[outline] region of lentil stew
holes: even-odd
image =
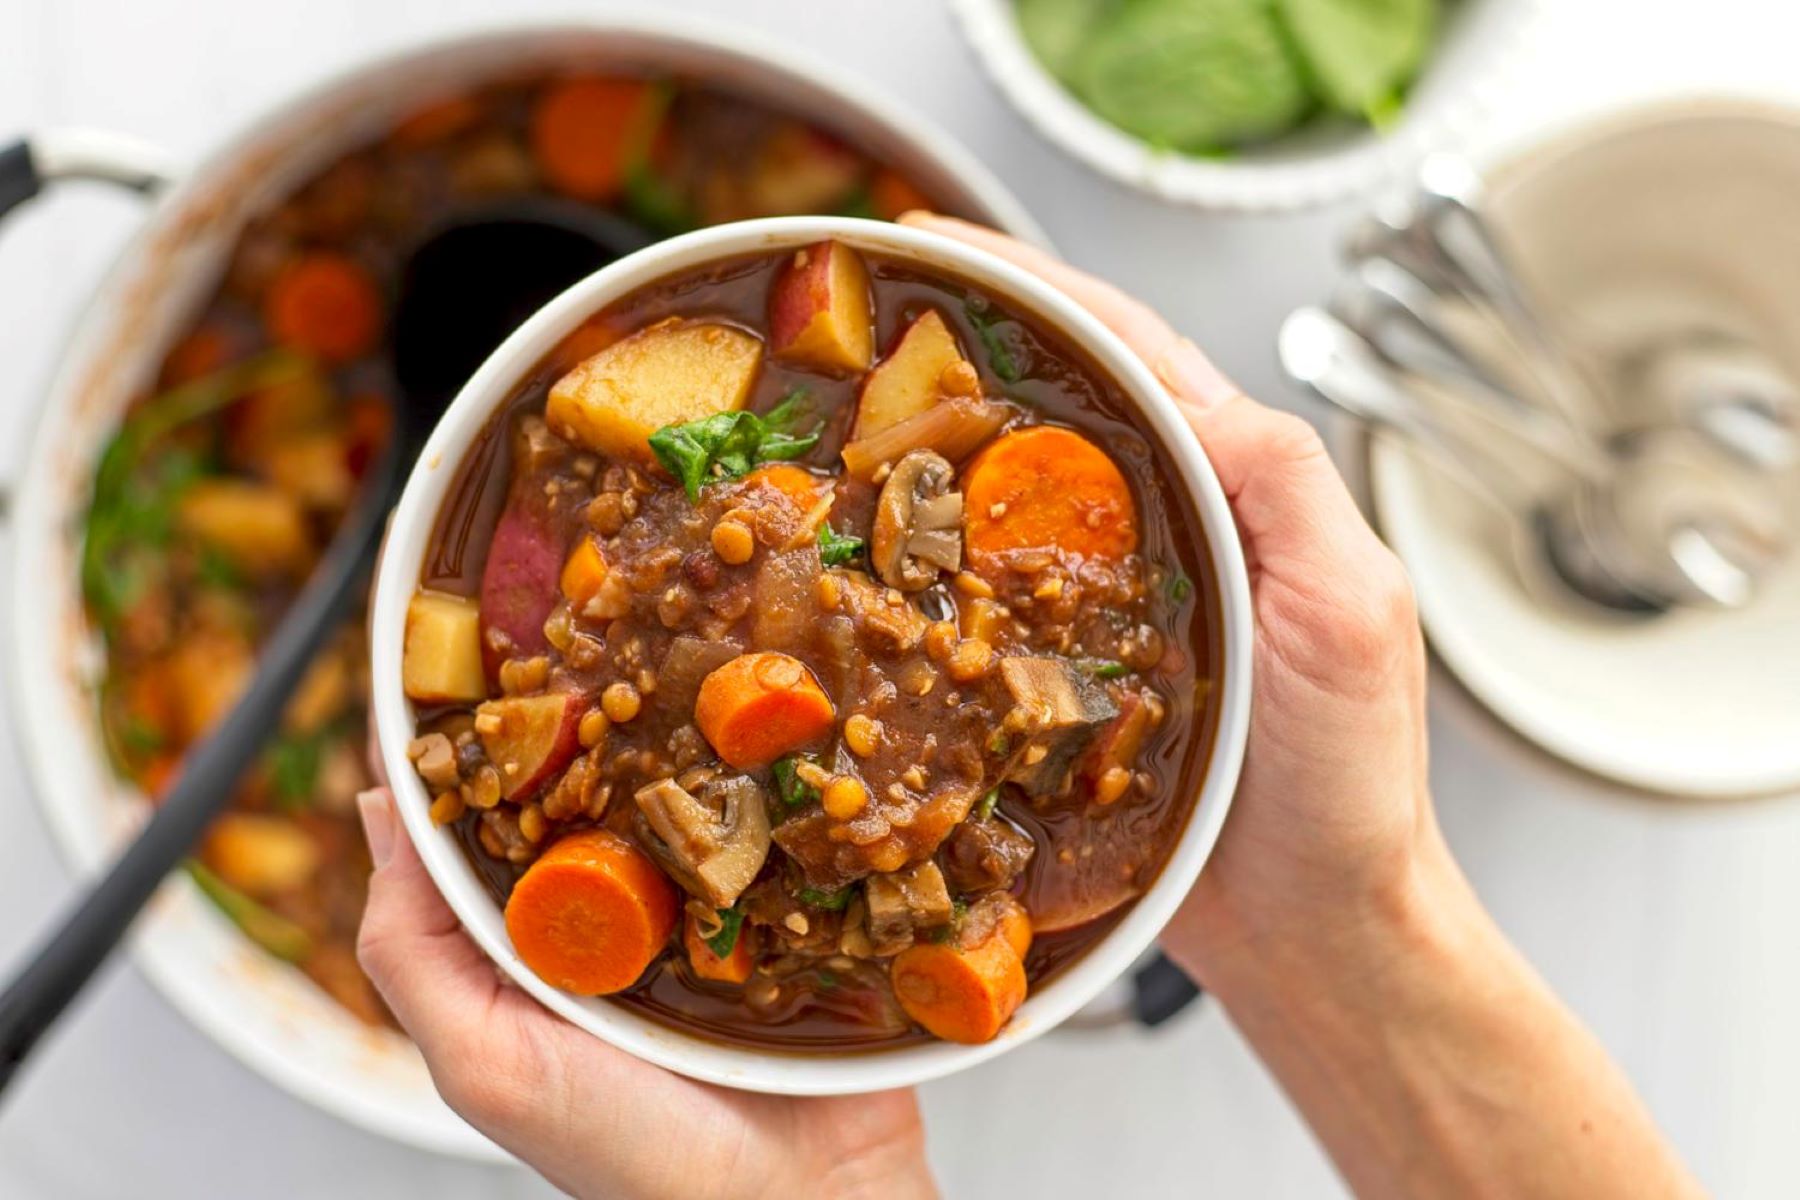
[[[253,671],[256,654],[354,500],[363,469],[384,443],[393,382],[390,308],[412,247],[486,204],[539,195],[617,212],[658,235],[754,216],[824,212],[885,217],[934,202],[902,175],[816,124],[695,80],[572,73],[504,78],[427,105],[314,173],[246,224],[228,255],[217,287],[166,351],[156,385],[132,405],[97,467],[80,572],[87,615],[104,644],[99,716],[114,768],[154,799],[179,769],[182,756],[228,710]],[[356,1016],[376,1025],[390,1020],[353,954],[369,869],[353,796],[371,782],[365,762],[367,653],[359,611],[313,666],[230,810],[210,829],[189,869],[198,883],[257,945],[298,966]]]
[[[518,386],[466,455],[437,519],[405,625],[401,682],[418,720],[407,754],[432,798],[431,819],[452,830],[498,902],[519,957],[546,981],[580,995],[607,995],[663,1023],[741,1045],[817,1051],[995,1038],[1032,988],[1094,945],[1154,880],[1190,816],[1214,730],[1220,632],[1199,524],[1166,452],[1145,435],[1120,387],[1058,332],[963,280],[828,240],[800,250],[729,258],[642,287],[597,313]]]

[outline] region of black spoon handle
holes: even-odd
[[[279,720],[286,701],[319,647],[335,632],[373,558],[394,496],[398,461],[396,437],[365,481],[360,502],[339,528],[320,563],[259,654],[259,667],[242,697],[207,738],[187,754],[180,776],[138,836],[81,902],[42,941],[31,960],[0,993],[0,1090],[4,1090],[29,1052],[106,959],[164,877],[186,857],[210,820],[227,805],[239,778]]]

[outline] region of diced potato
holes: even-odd
[[[486,696],[486,681],[482,664],[479,608],[474,599],[421,590],[409,603],[404,638],[402,677],[404,691],[413,700],[426,703],[476,702]]]
[[[246,639],[234,633],[208,629],[193,632],[178,643],[167,661],[168,679],[184,741],[192,741],[205,735],[234,705],[254,674],[254,651]]]
[[[351,472],[343,436],[333,431],[318,431],[299,435],[271,448],[265,457],[263,469],[272,483],[305,506],[331,512],[346,509],[354,493],[355,479]]]
[[[337,411],[338,403],[329,381],[323,374],[308,370],[280,384],[256,391],[225,411],[227,458],[241,466],[262,467],[269,457],[297,433],[314,430],[329,422]]]
[[[277,816],[229,811],[216,819],[203,840],[200,857],[226,882],[253,896],[266,897],[305,886],[319,867],[320,855],[316,842],[296,822]]]
[[[321,729],[340,713],[351,699],[352,683],[350,668],[344,654],[335,648],[329,648],[310,663],[298,686],[289,699],[283,714],[283,727],[291,732],[304,735]]]
[[[672,318],[625,338],[591,357],[554,383],[546,407],[546,419],[554,432],[608,456],[650,460],[647,438],[660,427],[694,420],[719,412],[741,410],[747,403],[761,362],[763,346],[759,339],[741,330],[722,324]]]
[[[858,253],[840,242],[826,241],[797,250],[772,287],[769,302],[769,334],[776,357],[828,371],[867,371],[873,356],[873,316],[868,273]]]
[[[583,610],[607,578],[609,569],[603,553],[592,537],[584,537],[570,554],[561,572],[560,583],[562,592],[577,612]]]
[[[501,770],[505,798],[522,802],[563,770],[580,751],[579,724],[588,707],[584,699],[569,692],[509,697],[486,701],[477,710],[477,729],[488,759]]]
[[[856,421],[851,436],[852,440],[866,438],[930,409],[943,395],[941,381],[946,368],[963,360],[956,338],[936,309],[926,311],[907,328],[896,345],[866,377],[860,397]]]
[[[254,577],[302,574],[310,565],[313,557],[312,539],[302,507],[290,494],[266,485],[238,479],[215,478],[197,481],[182,494],[177,510],[177,522],[185,532],[220,552],[237,568]]]

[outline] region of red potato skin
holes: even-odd
[[[830,370],[859,372],[869,369],[873,352],[872,310],[867,273],[850,247],[826,240],[798,251],[784,268],[772,288],[769,303],[769,338],[775,356]]]
[[[483,663],[491,685],[497,682],[500,663],[511,657],[529,657],[548,651],[542,626],[559,600],[563,540],[552,515],[528,496],[513,495],[495,527],[481,581],[480,600]]]
[[[526,719],[522,727],[511,730],[506,746],[483,738],[489,756],[502,770],[503,795],[509,800],[522,803],[555,778],[580,754],[579,727],[582,718],[591,705],[588,697],[575,693],[553,693],[542,696],[503,698],[483,706],[493,712],[511,710]],[[503,771],[506,761],[517,762],[519,769],[510,775]],[[549,713],[551,703],[560,704],[560,712]]]

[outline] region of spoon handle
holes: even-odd
[[[258,669],[244,694],[210,735],[187,754],[181,773],[138,836],[80,902],[40,942],[31,959],[0,993],[0,1092],[5,1089],[30,1051],[103,963],[160,883],[189,853],[210,820],[228,804],[237,781],[275,727],[288,698],[317,651],[336,630],[374,556],[393,497],[399,455],[391,444],[365,481],[360,502],[342,524],[311,577],[261,651]]]

